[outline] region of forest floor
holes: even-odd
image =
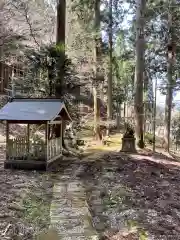
[[[29,240],[33,238],[34,234],[44,229],[48,228],[50,221],[49,212],[52,195],[53,179],[53,174],[42,173],[34,171],[28,171],[6,170],[4,169],[3,165],[5,157],[5,146],[2,145],[0,148],[0,240],[13,240],[18,239]]]
[[[93,225],[96,230],[103,239],[135,240],[136,239],[176,240],[180,239],[180,163],[178,155],[169,155],[163,152],[160,148],[155,155],[148,148],[135,154],[126,154],[119,152],[120,148],[120,135],[116,135],[111,138],[110,146],[102,146],[92,141],[88,145],[84,154],[84,158],[78,161],[78,166],[84,165],[84,170],[79,174],[79,179],[83,184],[86,193],[87,201],[92,218]],[[31,240],[34,234],[48,228],[50,224],[50,206],[52,199],[52,191],[55,180],[57,181],[57,176],[63,176],[63,170],[57,173],[47,173],[32,171],[3,170],[3,162],[5,158],[5,146],[1,145],[0,151],[0,239],[4,240],[11,239]]]
[[[93,161],[87,163],[87,168],[82,178],[86,187],[87,196],[92,215],[95,228],[104,239],[127,239],[131,240],[136,239],[176,240],[180,239],[180,164],[179,159],[160,153],[153,154],[151,150],[147,149],[134,154],[124,154],[116,151],[103,154]]]

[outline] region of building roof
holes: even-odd
[[[53,120],[57,117],[63,113],[63,119],[67,120],[71,120],[71,119],[67,110],[64,103],[59,99],[26,99],[20,98],[22,99],[14,99],[10,102],[5,105],[1,110],[0,108],[0,120],[19,121],[49,121]]]

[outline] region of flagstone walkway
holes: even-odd
[[[53,192],[53,199],[51,205],[50,214],[51,220],[51,224],[50,228],[57,230],[59,239],[62,240],[94,240],[99,239],[96,231],[93,226],[92,221],[91,214],[90,214],[86,200],[86,195],[85,190],[81,181],[78,175],[85,170],[85,167],[76,163],[69,165],[65,170],[64,173],[58,174],[57,179],[54,185]]]

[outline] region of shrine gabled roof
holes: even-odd
[[[19,121],[49,121],[53,120],[62,114],[63,114],[63,119],[66,120],[71,120],[71,119],[67,110],[64,103],[59,99],[37,99],[39,98],[35,99],[30,98],[28,99],[22,98],[18,98],[20,99],[14,99],[10,102],[9,102],[1,109],[0,110],[0,120]]]

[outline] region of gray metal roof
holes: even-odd
[[[13,101],[8,103],[1,109],[0,110],[0,120],[7,120],[28,121],[41,121],[45,120],[46,121],[50,121],[57,117],[63,109],[66,111],[66,115],[70,118],[66,108],[63,102],[62,102],[58,99],[14,99]]]

